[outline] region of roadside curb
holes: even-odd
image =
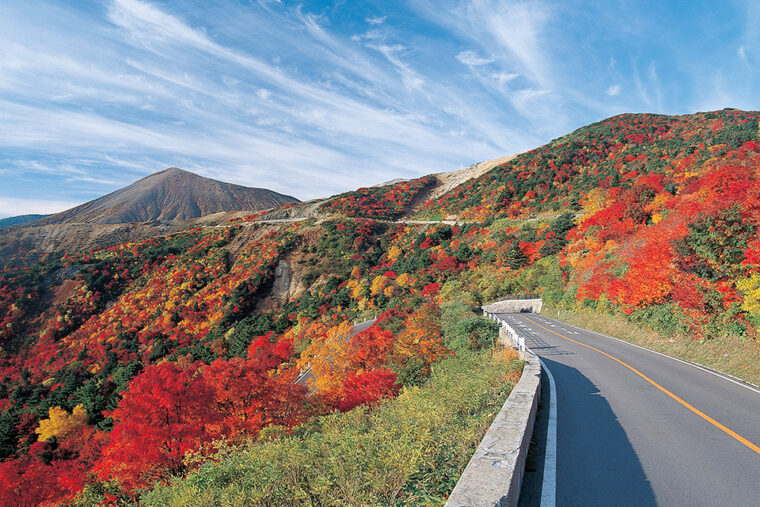
[[[517,506],[529,447],[535,421],[540,391],[541,368],[538,357],[531,352],[526,351],[520,353],[525,362],[524,368],[520,378],[486,433],[461,476],[445,505],[449,507],[480,506]]]

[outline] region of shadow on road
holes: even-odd
[[[654,493],[645,475],[640,462],[624,431],[608,403],[593,383],[575,369],[558,362],[542,357],[555,379],[558,394],[556,502],[558,506],[641,506],[656,505]],[[547,421],[549,410],[549,397],[548,380],[544,372],[542,376],[542,399],[534,436],[534,443],[522,487],[520,506],[540,505]]]

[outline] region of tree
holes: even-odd
[[[261,429],[267,425],[293,426],[302,421],[305,415],[303,400],[306,394],[306,387],[294,383],[297,371],[293,369],[278,373],[275,369],[292,355],[292,346],[289,341],[283,340],[276,344],[270,342],[268,335],[255,340],[249,352],[249,359],[233,358],[229,360],[218,359],[210,365],[203,368],[202,373],[214,390],[215,409],[221,414],[221,433],[228,438],[235,439],[246,436],[255,437]]]
[[[566,212],[556,218],[552,223],[550,227],[551,233],[545,244],[541,247],[540,251],[541,255],[546,256],[555,254],[562,250],[567,245],[566,235],[574,226],[575,217],[572,213]]]
[[[301,355],[297,363],[298,369],[305,370],[310,367],[314,377],[310,387],[316,389],[325,396],[335,396],[342,385],[343,380],[350,369],[350,356],[346,345],[352,333],[353,329],[351,322],[344,321],[338,325],[331,327],[324,331],[320,332],[311,336],[311,343]]]
[[[359,405],[365,404],[370,405],[377,403],[381,398],[391,398],[397,395],[401,386],[396,383],[397,377],[396,373],[387,369],[376,369],[359,373],[350,373],[346,378],[343,385],[341,395],[341,399],[337,406],[342,410],[349,410]]]
[[[395,351],[398,357],[403,360],[410,358],[418,358],[425,362],[424,370],[425,374],[429,373],[431,364],[451,353],[443,344],[440,325],[440,317],[438,306],[432,302],[428,302],[410,315],[405,321],[404,329],[399,335],[396,342]]]
[[[6,410],[0,414],[0,462],[13,455],[16,449],[16,441],[18,436],[18,432],[16,426],[18,423],[18,416],[11,410]]]
[[[513,269],[518,269],[523,266],[528,262],[528,258],[525,253],[520,246],[519,241],[515,239],[512,243],[507,253],[507,257],[506,262],[509,267]]]
[[[39,441],[43,442],[53,437],[62,439],[74,431],[86,425],[88,420],[87,414],[82,404],[75,406],[71,414],[70,414],[59,406],[51,407],[48,412],[50,418],[41,420],[38,427],[35,431],[39,436]]]
[[[27,458],[8,461],[0,463],[0,505],[30,506],[35,505],[59,505],[83,488],[85,475],[83,466],[75,461],[56,461],[49,465],[45,464],[39,460],[27,457]]]
[[[164,479],[185,472],[184,456],[188,452],[197,450],[205,443],[209,443],[217,434],[212,430],[219,425],[221,418],[218,412],[209,409],[214,406],[214,391],[198,372],[198,364],[183,368],[175,363],[166,362],[159,365],[151,365],[131,381],[124,397],[112,414],[114,425],[110,442],[104,450],[102,457],[95,466],[95,471],[104,480],[114,478],[120,481],[128,490],[146,486],[156,479]]]
[[[348,346],[350,367],[354,370],[368,370],[382,366],[388,362],[393,351],[395,338],[393,333],[377,325],[373,325],[367,329],[353,335],[350,340]]]

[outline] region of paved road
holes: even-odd
[[[542,360],[553,375],[556,385],[556,505],[644,506],[648,505],[707,506],[760,506],[760,421],[760,392],[670,358],[539,315],[499,314],[526,338],[526,343]],[[540,505],[549,405],[548,383],[544,377],[542,405],[537,423],[535,465],[529,466],[523,486],[520,505]]]

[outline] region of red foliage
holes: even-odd
[[[421,294],[424,296],[433,297],[437,296],[440,290],[441,284],[439,283],[429,283],[422,288]]]
[[[85,467],[75,461],[54,461],[49,465],[36,458],[26,458],[0,463],[0,505],[15,506],[56,505],[71,498],[84,486],[85,472]]]
[[[186,453],[199,450],[202,445],[209,443],[219,434],[216,428],[222,420],[218,411],[209,410],[214,401],[214,389],[198,374],[198,364],[183,368],[176,364],[167,362],[159,365],[148,366],[145,371],[133,379],[118,406],[113,412],[114,426],[110,440],[94,470],[103,479],[116,478],[128,489],[146,486],[156,479],[165,479],[174,474],[180,474],[186,469],[183,460]]]
[[[376,403],[381,399],[395,397],[398,393],[401,386],[396,383],[397,376],[395,372],[387,369],[376,369],[359,373],[349,373],[344,382],[341,394],[341,400],[338,405],[341,410],[348,410],[362,404],[371,405]]]
[[[351,351],[351,367],[354,369],[368,370],[379,367],[387,363],[393,351],[395,338],[392,332],[384,329],[377,325],[373,326],[352,336],[349,342],[349,348]]]
[[[255,339],[248,350],[249,359],[233,358],[228,360],[218,359],[210,365],[203,368],[202,374],[214,391],[215,410],[219,412],[222,419],[220,430],[224,436],[234,439],[244,436],[255,437],[262,428],[268,425],[279,425],[291,427],[303,421],[306,414],[303,408],[303,400],[306,394],[306,387],[294,384],[297,371],[289,370],[274,375],[274,370],[292,356],[292,343],[286,339],[275,343],[270,342],[271,334]]]
[[[360,188],[355,191],[339,195],[333,200],[328,202],[320,208],[324,211],[328,211],[342,213],[348,216],[391,219],[402,215],[415,196],[426,187],[434,182],[434,178],[430,175],[421,178],[383,186],[367,188]]]

